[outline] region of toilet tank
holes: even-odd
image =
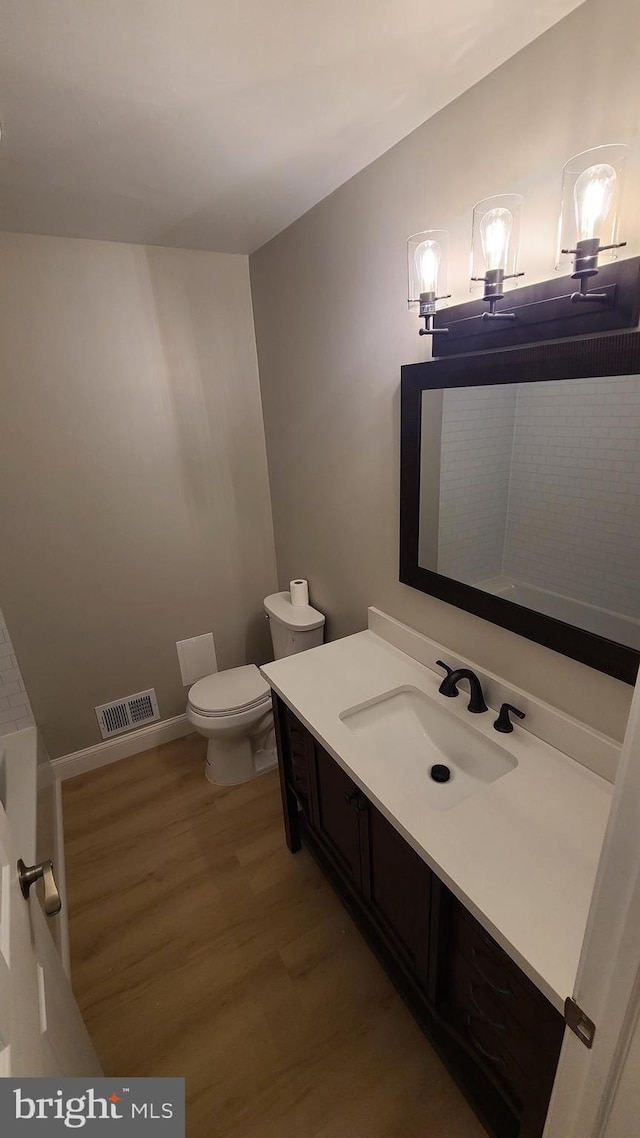
[[[292,606],[289,590],[269,595],[264,601],[265,616],[269,619],[274,658],[279,659],[321,645],[323,641],[325,619],[324,615],[310,605],[300,606]]]

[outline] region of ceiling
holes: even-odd
[[[581,3],[577,0],[402,0],[190,0],[3,0],[0,9],[0,229],[244,253],[254,250],[424,121]]]

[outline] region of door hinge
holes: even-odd
[[[565,1001],[565,1023],[574,1033],[588,1049],[592,1048],[596,1030],[596,1025],[582,1010],[572,997],[567,997]]]

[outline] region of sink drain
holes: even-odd
[[[430,770],[430,775],[433,780],[439,783],[444,783],[448,782],[451,776],[451,772],[449,767],[443,764],[434,764]]]

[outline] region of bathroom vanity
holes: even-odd
[[[494,731],[495,712],[469,715],[466,691],[457,700],[440,697],[435,662],[447,651],[371,609],[370,630],[262,668],[273,690],[286,838],[292,853],[304,842],[324,870],[417,1019],[490,1132],[500,1138],[538,1138],[542,1133],[564,1031],[563,1000],[571,994],[611,796],[610,782],[532,733],[557,734],[603,770],[615,762],[615,745],[578,724],[552,721],[557,712],[512,690],[513,702],[525,704],[531,730],[517,729],[505,738]],[[435,785],[403,725],[423,714],[425,735],[445,755],[459,756],[451,784]],[[501,680],[482,676],[486,700],[496,708],[504,692]],[[393,747],[393,729],[402,743]]]

